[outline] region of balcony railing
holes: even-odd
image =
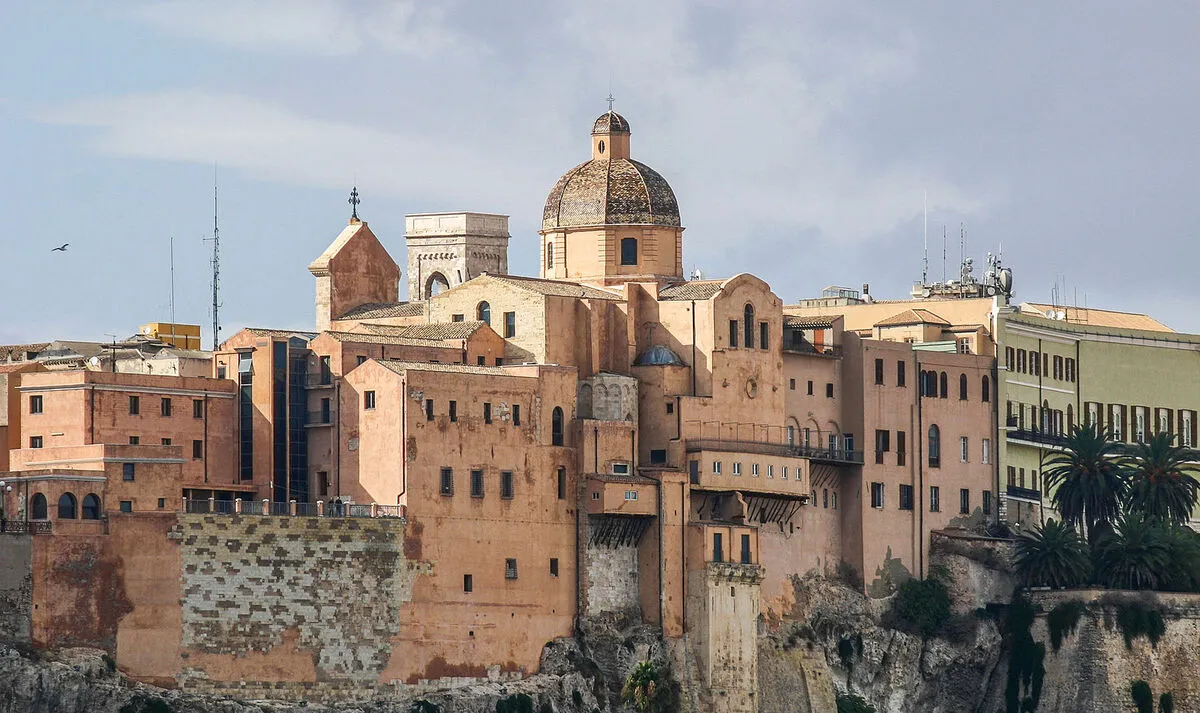
[[[51,534],[52,530],[51,522],[47,520],[22,521],[12,520],[4,520],[0,525],[0,533],[7,534]]]
[[[305,425],[311,427],[316,427],[332,425],[336,422],[336,411],[317,411],[308,413]]]
[[[840,448],[829,449],[790,444],[783,444],[743,440],[717,439],[688,439],[687,444],[687,451],[707,451],[751,453],[784,457],[800,457],[812,460],[844,464],[862,464],[864,455],[862,450],[851,450]]]
[[[784,342],[782,346],[782,351],[787,353],[811,355],[817,356],[838,357],[842,356],[842,347],[839,345],[823,345],[818,348],[817,346],[807,342]]]
[[[332,388],[336,379],[332,374],[310,373],[306,375],[305,383],[305,387],[311,389],[328,388]]]
[[[1008,432],[1006,439],[1010,441],[1023,441],[1060,448],[1064,446],[1066,441],[1065,436],[1026,429],[1017,429]]]
[[[190,499],[185,498],[182,503],[182,512],[193,514],[295,516],[300,517],[381,518],[406,518],[406,506],[371,503],[347,503],[318,501],[314,503],[293,501],[285,502],[262,500],[238,500]],[[49,523],[45,523],[48,532]]]
[[[1041,494],[1038,490],[1012,485],[1007,485],[1006,494],[1010,498],[1035,502],[1041,502]]]

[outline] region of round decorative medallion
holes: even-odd
[[[757,381],[753,378],[747,379],[745,390],[748,397],[752,399],[756,397],[758,389]]]

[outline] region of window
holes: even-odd
[[[172,417],[172,400],[168,397],[161,398],[160,406],[161,416],[166,417]]]
[[[831,509],[836,510],[838,509],[838,494],[836,490],[831,493]]]
[[[448,417],[451,422],[457,422],[457,402],[454,400],[450,400],[448,403]]]
[[[140,396],[128,396],[129,408],[129,415],[140,415]]]
[[[48,519],[48,504],[45,495],[41,493],[36,493],[33,497],[31,507],[31,518],[35,520],[44,520]]]
[[[1136,443],[1144,443],[1146,439],[1146,409],[1143,407],[1134,407],[1135,417],[1135,427],[1134,432]]]
[[[968,379],[965,373],[960,375],[959,386],[959,399],[963,401],[968,400]]]
[[[814,393],[814,383],[812,380],[808,380],[807,385],[807,395],[812,396]]]
[[[717,562],[724,562],[723,543],[723,537],[722,533],[713,533],[713,544],[712,561]]]
[[[906,384],[906,365],[904,361],[897,361],[897,376],[896,385],[903,388]]]
[[[88,494],[83,498],[81,509],[81,519],[88,520],[99,520],[101,513],[101,503],[99,498],[94,494]]]
[[[515,326],[516,324],[516,312],[504,312],[504,338],[511,338],[515,336],[516,332]]]
[[[431,399],[426,399],[424,405],[425,415],[427,421],[434,421],[434,401]]]
[[[986,438],[982,440],[981,462],[985,464],[990,463],[991,447],[990,439]]]
[[[789,390],[795,391],[796,387],[796,381],[794,378],[790,378],[792,379],[789,379]]]
[[[786,426],[787,443],[790,447],[795,445],[795,427],[791,425]]]
[[[751,473],[752,477],[757,477],[760,475],[759,468],[759,463],[752,463],[752,471]]]
[[[517,561],[515,558],[507,558],[505,561],[505,579],[514,580],[518,578]]]
[[[484,497],[484,472],[480,469],[472,469],[470,472],[470,493],[472,498],[480,498]]]
[[[884,484],[880,482],[871,482],[871,508],[882,509],[884,506]]]
[[[1015,351],[1013,347],[1005,347],[1005,369],[1013,372],[1015,365]]]
[[[834,385],[831,383],[826,383],[826,398],[834,398]]]
[[[563,411],[561,407],[555,407],[552,413],[552,446],[564,446],[564,436]]]
[[[58,502],[58,519],[76,519],[77,513],[77,502],[75,496],[68,492],[62,494]]]
[[[729,320],[729,346],[732,348],[738,348],[738,339],[739,325],[737,320]]]
[[[318,494],[321,496],[327,496],[330,489],[330,482],[328,472],[324,471],[319,471],[317,474],[318,488]]]
[[[744,306],[743,323],[743,327],[744,345],[746,349],[754,349],[754,319],[755,311],[752,305],[748,304]]]
[[[1123,432],[1124,416],[1123,407],[1113,403],[1110,407],[1111,411],[1111,416],[1110,427],[1114,440],[1119,441],[1123,441]]]
[[[970,493],[969,489],[964,488],[960,490],[960,514],[970,514]]]
[[[822,489],[822,506],[824,509],[828,509],[829,505],[828,489]]]
[[[477,304],[477,320],[482,321],[490,326],[490,304],[484,300]]]
[[[649,454],[651,464],[665,464],[667,461],[667,451],[664,449],[652,449]]]
[[[514,498],[514,475],[512,471],[501,471],[501,490],[500,497],[503,499],[508,499],[510,500]]]
[[[751,539],[750,534],[743,534],[740,536],[741,544],[741,563],[746,564],[752,564]]]
[[[625,475],[629,474],[630,468],[630,464],[627,462],[622,462],[618,461],[611,464],[611,473],[619,475]]]
[[[929,491],[929,508],[930,512],[940,512],[940,488],[937,486],[930,486]]]
[[[512,424],[515,426],[520,426],[521,420],[520,414],[521,414],[520,408],[520,404],[513,404],[511,413],[512,419]]]
[[[634,501],[638,499],[638,491],[634,490],[626,490],[624,493],[624,499],[627,501]]]
[[[775,476],[775,468],[773,464],[768,464],[767,469],[767,477],[772,480]]]
[[[1042,371],[1041,368],[1041,358],[1039,352],[1031,351],[1029,354],[1030,374],[1036,376],[1040,376]]]
[[[965,463],[969,461],[969,438],[963,435],[960,439],[960,462]]]
[[[485,402],[483,405],[483,418],[485,424],[492,424],[492,411],[490,402]]]
[[[878,465],[884,463],[884,454],[890,450],[890,432],[886,430],[876,430],[875,435],[875,461]]]
[[[192,440],[192,459],[202,459],[204,454],[204,444],[203,440]]]
[[[948,398],[948,378],[946,372],[941,372],[939,379],[940,391],[940,398]]]
[[[1064,372],[1065,380],[1072,383],[1076,381],[1076,361],[1072,358],[1067,358],[1065,361],[1065,367]]]
[[[638,242],[636,238],[623,238],[620,243],[621,255],[621,265],[638,265]]]
[[[733,462],[732,474],[735,476],[741,476],[741,462]]]
[[[957,339],[957,353],[962,354],[971,354],[971,341],[969,337],[965,337]]]
[[[566,473],[564,467],[558,467],[556,472],[557,478],[557,498],[560,500],[566,500]]]
[[[119,502],[119,506],[120,512],[125,513],[132,513],[132,501],[128,500],[124,500]]]
[[[928,463],[930,467],[940,467],[940,428],[936,425],[931,425],[928,432],[928,441],[927,445],[928,451]]]
[[[674,413],[674,401],[666,401],[665,404],[666,413],[669,415]]]
[[[131,482],[135,480],[135,468],[136,464],[131,462],[122,463],[123,471],[123,481],[127,482]]]
[[[899,487],[899,509],[904,510],[913,510],[913,489],[911,485],[901,484]]]
[[[782,467],[781,475],[781,479],[785,480],[788,479],[788,465],[787,467],[786,465]]]
[[[765,350],[769,348],[769,322],[760,322],[759,327],[759,348]]]
[[[593,491],[591,494],[591,499],[594,500],[600,500],[600,493],[597,491]]]
[[[471,593],[473,590],[473,574],[464,574],[463,579],[463,589],[464,593]]]
[[[164,498],[158,498],[157,503],[158,510],[159,509],[164,509],[166,505],[166,499]]]
[[[453,496],[454,491],[453,468],[444,467],[440,469],[440,494],[444,496]]]
[[[906,434],[902,431],[897,431],[897,465],[901,466],[905,465],[906,459]]]
[[[990,515],[992,508],[992,491],[985,490],[982,494],[982,510],[984,515]]]
[[[875,385],[884,385],[884,360],[881,358],[874,359]]]
[[[30,407],[29,410],[30,414],[39,414],[43,413],[43,395],[31,395],[29,398],[29,403]]]
[[[549,562],[550,572],[551,577],[559,577],[559,562],[558,558],[550,558]]]
[[[1182,434],[1182,445],[1186,447],[1192,447],[1195,440],[1194,427],[1195,418],[1193,411],[1187,410],[1183,410],[1180,416],[1180,426]]]
[[[373,410],[376,406],[376,396],[375,391],[369,390],[364,392],[364,410]]]
[[[364,355],[358,355],[356,358],[356,365],[362,365],[367,361],[367,357]]]
[[[485,366],[486,364],[486,356],[480,355],[478,356],[477,357],[477,365],[480,366]]]
[[[1052,363],[1053,364],[1052,377],[1057,380],[1063,380],[1063,357],[1058,355],[1054,355]]]
[[[1017,372],[1026,373],[1027,369],[1027,354],[1025,350],[1017,350],[1016,354]]]
[[[981,400],[986,403],[990,402],[990,380],[988,376],[984,375],[981,380]]]
[[[161,441],[161,445],[166,446],[171,446],[173,442],[171,438],[162,438]]]
[[[131,435],[133,436],[129,436],[129,445],[140,445],[140,437],[135,435]]]
[[[495,357],[494,362],[494,366],[498,367],[503,365],[503,358],[501,357]]]
[[[32,449],[39,449],[43,448],[44,440],[43,436],[37,435],[39,436],[30,436],[30,443],[29,447]]]
[[[713,461],[712,466],[712,470],[713,474],[720,475],[721,473],[721,461]]]
[[[227,372],[227,368],[225,364],[219,364],[217,368],[217,379],[225,379]]]
[[[331,368],[331,357],[327,355],[319,356],[319,383],[322,385],[327,385],[331,384],[332,375]]]
[[[461,322],[465,321],[465,314],[452,314],[451,316],[452,322]]]
[[[547,270],[553,269],[554,265],[554,247],[553,242],[548,240],[546,246],[546,252],[545,261]]]

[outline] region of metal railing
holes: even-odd
[[[790,444],[783,444],[742,440],[720,439],[687,439],[687,451],[702,451],[739,452],[786,457],[800,457],[812,460],[854,464],[863,464],[864,451],[839,448],[832,449]]]
[[[1026,500],[1036,502],[1041,502],[1041,494],[1038,490],[1012,485],[1006,485],[1006,493],[1008,497],[1022,500]]]
[[[835,357],[841,357],[843,348],[839,345],[823,345],[818,348],[817,346],[807,342],[797,343],[791,343],[785,342],[782,346],[782,351],[788,353]]]
[[[45,520],[22,521],[14,520],[5,520],[0,523],[0,533],[7,534],[51,534],[52,530],[51,521]]]
[[[182,511],[191,514],[239,515],[354,518],[406,518],[406,507],[402,505],[391,505],[372,503],[350,503],[318,501],[314,503],[293,501],[284,502],[264,500],[234,500],[192,499],[184,498],[182,504]],[[49,525],[47,521],[46,526],[48,532]]]

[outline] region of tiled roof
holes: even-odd
[[[446,364],[402,361],[398,360],[377,360],[380,365],[396,373],[403,373],[410,370],[419,371],[430,371],[497,376],[520,376],[504,369],[503,367],[485,366],[475,366],[455,364]]]
[[[434,347],[444,346],[438,341],[430,339],[422,339],[395,335],[372,333],[344,332],[337,331],[328,331],[323,333],[342,343],[377,344]]]
[[[720,291],[723,281],[717,280],[694,280],[667,286],[660,290],[659,295],[660,301],[687,301],[694,300],[701,301],[710,299]]]
[[[362,320],[375,318],[411,317],[423,315],[425,310],[425,302],[420,301],[412,302],[384,303],[368,303],[354,307],[335,319],[338,320]]]
[[[362,326],[371,333],[426,340],[442,340],[467,339],[487,323],[481,321],[463,321],[459,322],[436,323],[413,325],[381,325],[367,324]]]
[[[16,344],[10,345],[0,345],[0,355],[6,356],[15,352],[23,355],[29,352],[40,352],[51,343],[45,343]]]
[[[630,133],[630,127],[628,121],[621,115],[611,110],[597,118],[593,125],[592,134],[607,133]]]
[[[928,310],[920,308],[906,310],[886,319],[879,321],[874,325],[878,327],[899,326],[922,324],[930,324],[942,326],[950,326],[950,323],[932,312]]]
[[[823,329],[832,327],[834,323],[841,316],[831,315],[820,315],[806,316],[784,315],[783,320],[784,326],[799,329]]]
[[[646,476],[635,474],[592,473],[586,475],[590,479],[594,479],[606,482],[612,482],[636,484],[653,484],[657,482],[653,479]]]
[[[506,275],[488,275],[489,278],[509,284],[519,288],[550,296],[573,297],[593,299],[621,300],[620,296],[611,292],[572,282]]]
[[[1040,316],[1050,318],[1049,314],[1053,312],[1064,312],[1064,322],[1090,326],[1165,332],[1175,331],[1155,319],[1145,314],[1066,306],[1056,306],[1038,303],[1023,303],[1023,307],[1032,308]]]
[[[577,226],[645,224],[676,227],[681,225],[678,204],[672,189],[663,177],[645,164],[626,158],[601,158],[584,162],[564,174],[550,192],[544,208],[542,229]]]
[[[301,337],[310,340],[316,337],[318,333],[295,330],[287,330],[264,328],[252,328],[248,327],[244,330],[257,336],[276,337],[288,338],[294,336]]]

